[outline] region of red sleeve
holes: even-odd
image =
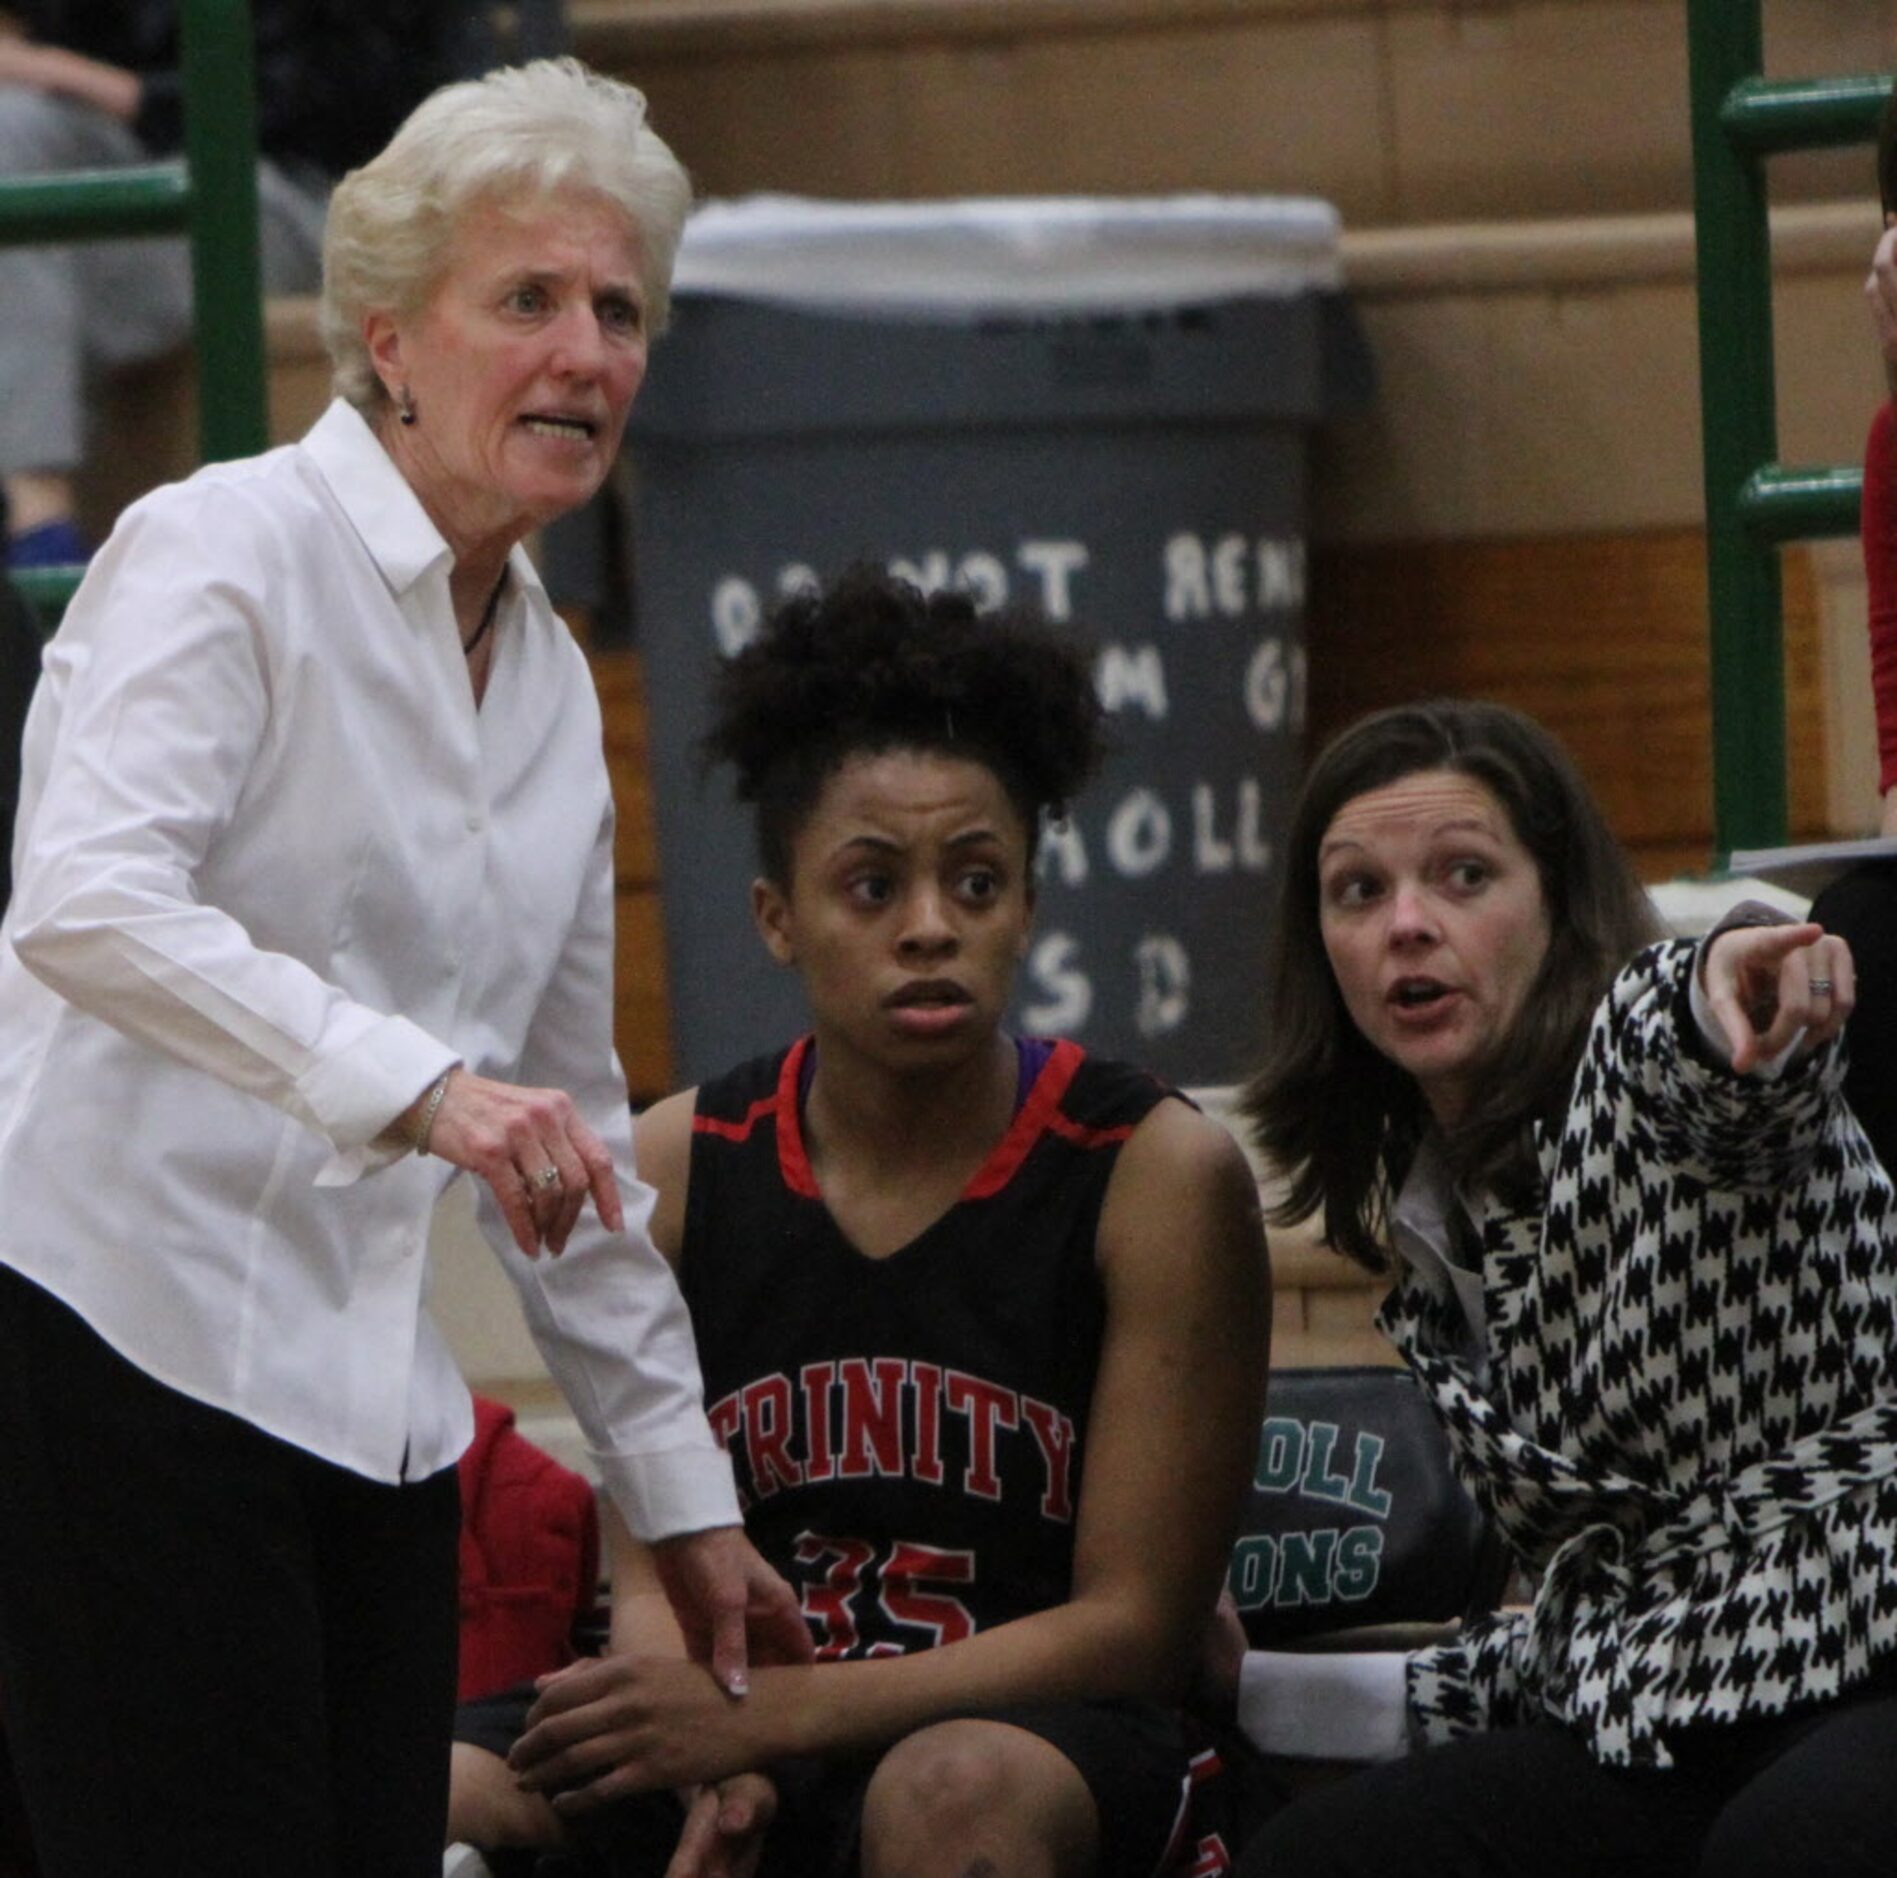
[[[1880,405],[1867,439],[1864,469],[1861,532],[1868,593],[1868,621],[1880,764],[1880,792],[1897,787],[1897,459],[1896,415],[1891,402]]]

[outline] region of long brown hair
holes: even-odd
[[[1324,1236],[1336,1249],[1373,1269],[1383,1269],[1388,1206],[1409,1169],[1429,1117],[1415,1081],[1366,1042],[1346,1011],[1321,936],[1318,855],[1322,838],[1345,803],[1417,772],[1443,770],[1465,774],[1491,789],[1535,863],[1550,929],[1549,949],[1518,1017],[1446,1147],[1457,1178],[1522,1206],[1532,1202],[1539,1177],[1528,1126],[1564,1105],[1593,1011],[1619,968],[1664,930],[1580,775],[1552,735],[1519,712],[1490,703],[1442,700],[1378,712],[1343,730],[1311,767],[1292,814],[1280,897],[1270,931],[1266,964],[1270,1037],[1242,1101],[1257,1143],[1288,1179],[1287,1197],[1269,1215],[1287,1225],[1322,1209]]]

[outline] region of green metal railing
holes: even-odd
[[[207,461],[257,453],[267,444],[268,428],[256,179],[256,118],[253,44],[248,0],[182,0],[181,21],[186,148],[183,160],[115,170],[0,181],[0,245],[181,233],[189,237],[193,280],[200,454]],[[59,568],[17,573],[14,583],[45,614],[58,612],[76,587],[81,569]]]
[[[1766,163],[1771,156],[1793,150],[1874,141],[1890,83],[1886,76],[1857,76],[1774,82],[1764,80],[1761,0],[1688,0],[1688,17],[1711,640],[1715,844],[1720,854],[1784,842],[1787,824],[1785,701],[1779,545],[1791,540],[1853,533],[1857,525],[1861,476],[1855,467],[1790,468],[1777,463],[1777,450]]]

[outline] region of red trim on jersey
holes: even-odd
[[[1184,1865],[1192,1827],[1191,1799],[1196,1777],[1192,1770],[1181,1781],[1180,1794],[1165,1850],[1153,1871],[1153,1878],[1166,1874],[1183,1871],[1186,1878],[1213,1878],[1229,1869],[1229,1862],[1206,1864],[1208,1841],[1202,1838],[1194,1849],[1196,1855],[1191,1866]],[[1213,1836],[1219,1850],[1223,1853],[1223,1843]]]
[[[788,1189],[801,1197],[820,1200],[821,1193],[810,1165],[802,1132],[799,1094],[804,1062],[815,1040],[807,1034],[793,1044],[784,1058],[773,1103],[778,1113],[777,1143],[780,1172]]]
[[[759,1123],[767,1119],[775,1122],[780,1172],[788,1188],[802,1197],[821,1198],[805,1151],[799,1117],[799,1088],[802,1066],[813,1040],[807,1035],[791,1046],[785,1057],[773,1095],[755,1100],[740,1121],[697,1113],[692,1116],[692,1130],[736,1143],[747,1141]]]
[[[1122,1124],[1103,1129],[1090,1128],[1056,1112],[1049,1120],[1049,1130],[1085,1150],[1124,1142],[1134,1130],[1135,1124]]]
[[[1065,1121],[1058,1109],[1086,1054],[1080,1045],[1065,1039],[1055,1042],[1047,1060],[1005,1134],[965,1188],[960,1198],[967,1200],[991,1197],[1005,1188],[1045,1131]]]
[[[774,1113],[778,1105],[777,1098],[772,1096],[754,1102],[741,1120],[733,1121],[718,1117],[694,1113],[691,1124],[692,1132],[713,1135],[738,1144],[747,1141],[758,1122]]]
[[[1081,1045],[1065,1039],[1055,1042],[1028,1095],[1007,1130],[960,1195],[963,1200],[991,1197],[1004,1189],[1043,1135],[1050,1132],[1084,1150],[1119,1144],[1131,1136],[1135,1123],[1093,1129],[1061,1113],[1060,1106],[1086,1054]],[[780,1173],[788,1189],[803,1198],[823,1198],[810,1164],[802,1130],[799,1095],[804,1065],[815,1039],[808,1035],[797,1040],[786,1053],[773,1096],[756,1100],[741,1122],[695,1114],[692,1129],[736,1142],[745,1141],[761,1119],[775,1118]]]

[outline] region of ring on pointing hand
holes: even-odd
[[[532,1177],[532,1183],[536,1189],[545,1190],[558,1184],[561,1177],[557,1165],[549,1164]]]
[[[1833,991],[1833,981],[1828,978],[1811,978],[1808,983],[1808,990],[1815,995],[1830,996]]]

